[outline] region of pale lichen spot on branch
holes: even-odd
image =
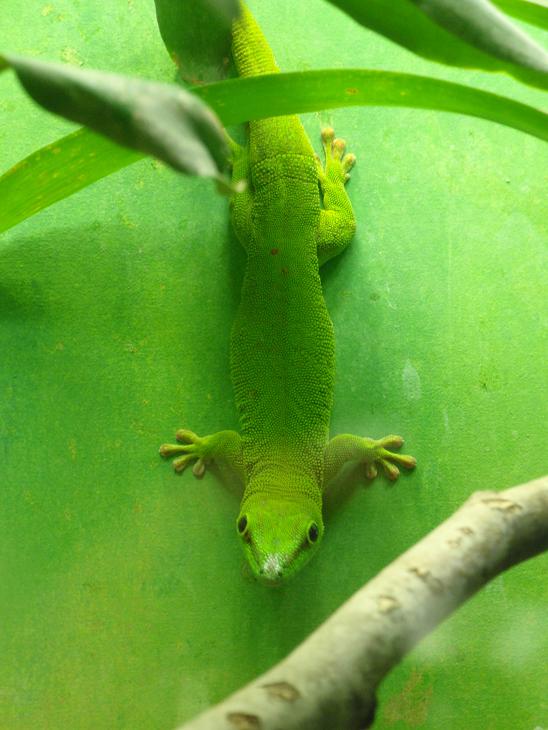
[[[262,725],[260,719],[255,715],[244,713],[228,713],[227,719],[232,726],[237,730],[261,730]]]
[[[428,570],[417,566],[415,566],[409,569],[409,572],[417,576],[430,590],[434,594],[439,595],[443,593],[445,589],[443,583]]]
[[[465,535],[469,535],[468,536],[475,534],[473,529],[469,527],[463,526],[458,528],[460,532],[461,532]]]
[[[474,530],[466,526],[462,526],[457,528],[458,532],[462,534],[455,537],[449,538],[446,542],[449,547],[455,549],[461,546],[462,543],[465,536],[468,537],[474,535]]]
[[[514,513],[519,511],[523,509],[521,505],[511,500],[498,497],[483,499],[482,502],[493,509],[508,513]]]
[[[394,611],[399,608],[400,608],[400,604],[394,597],[386,595],[379,595],[377,601],[378,607],[381,612],[386,614]]]
[[[287,682],[278,682],[262,685],[262,688],[266,690],[269,695],[274,698],[284,700],[288,702],[293,702],[300,698],[301,694],[295,686]]]

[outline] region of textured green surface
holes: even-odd
[[[180,178],[160,165],[145,160],[51,208],[0,237],[1,538],[0,727],[14,730],[75,728],[167,730],[278,659],[368,578],[452,511],[473,489],[508,486],[543,473],[547,425],[543,296],[547,213],[543,178],[548,150],[539,140],[477,120],[410,110],[350,109],[305,118],[315,142],[320,121],[331,122],[359,157],[350,188],[360,233],[345,256],[325,267],[326,298],[336,327],[338,368],[332,431],[401,432],[420,464],[415,474],[393,487],[383,483],[357,490],[328,518],[323,550],[295,582],[274,593],[247,581],[233,527],[239,500],[208,476],[198,483],[188,474],[178,480],[156,455],[157,445],[182,424],[203,432],[237,425],[228,375],[228,339],[242,272],[242,255],[228,232],[226,204],[206,182]],[[405,661],[382,688],[377,728],[525,728],[546,727],[546,559],[521,566],[491,584]],[[68,0],[49,4],[4,1],[0,35],[14,51],[168,81],[174,72],[153,26],[154,4]],[[251,3],[285,70],[354,66],[428,73],[466,84],[466,74],[426,63],[359,28],[341,13],[316,0],[300,5],[262,0]],[[0,80],[0,157],[2,170],[73,127],[36,109],[9,78]],[[479,77],[483,87],[540,107],[543,95],[503,77]]]

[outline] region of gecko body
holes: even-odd
[[[355,219],[345,186],[355,159],[329,128],[322,131],[325,165],[317,157],[298,117],[288,116],[249,122],[248,144],[244,149],[232,142],[234,182],[246,180],[246,191],[233,197],[231,216],[234,229],[248,256],[240,303],[232,332],[230,362],[232,382],[241,425],[240,433],[225,430],[202,438],[185,428],[176,433],[178,444],[163,444],[161,455],[174,458],[174,469],[181,472],[192,462],[195,476],[201,476],[211,461],[233,469],[245,487],[235,527],[254,575],[272,586],[295,574],[315,553],[323,537],[322,496],[325,487],[347,461],[362,461],[370,478],[380,464],[392,479],[399,474],[396,464],[414,467],[414,458],[389,451],[402,445],[402,438],[393,435],[377,440],[345,434],[328,441],[335,372],[333,327],[325,305],[319,273],[321,264],[344,250],[354,235]],[[241,14],[233,26],[233,54],[240,77],[279,72],[273,54],[253,16],[242,2]]]

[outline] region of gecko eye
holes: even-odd
[[[307,535],[308,541],[312,544],[316,542],[319,536],[319,529],[316,523],[313,522],[309,525]]]
[[[248,525],[248,521],[246,515],[242,515],[239,519],[237,523],[237,528],[240,535],[244,535],[247,530]]]

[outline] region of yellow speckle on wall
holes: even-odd
[[[65,47],[61,53],[61,59],[65,62],[75,66],[83,66],[84,63],[82,58],[76,49],[69,47]]]
[[[134,229],[137,228],[137,224],[133,221],[130,218],[127,214],[122,214],[121,219],[122,222],[124,226],[130,229]]]
[[[71,439],[68,444],[68,446],[71,456],[72,460],[75,461],[77,457],[77,445],[75,440]]]

